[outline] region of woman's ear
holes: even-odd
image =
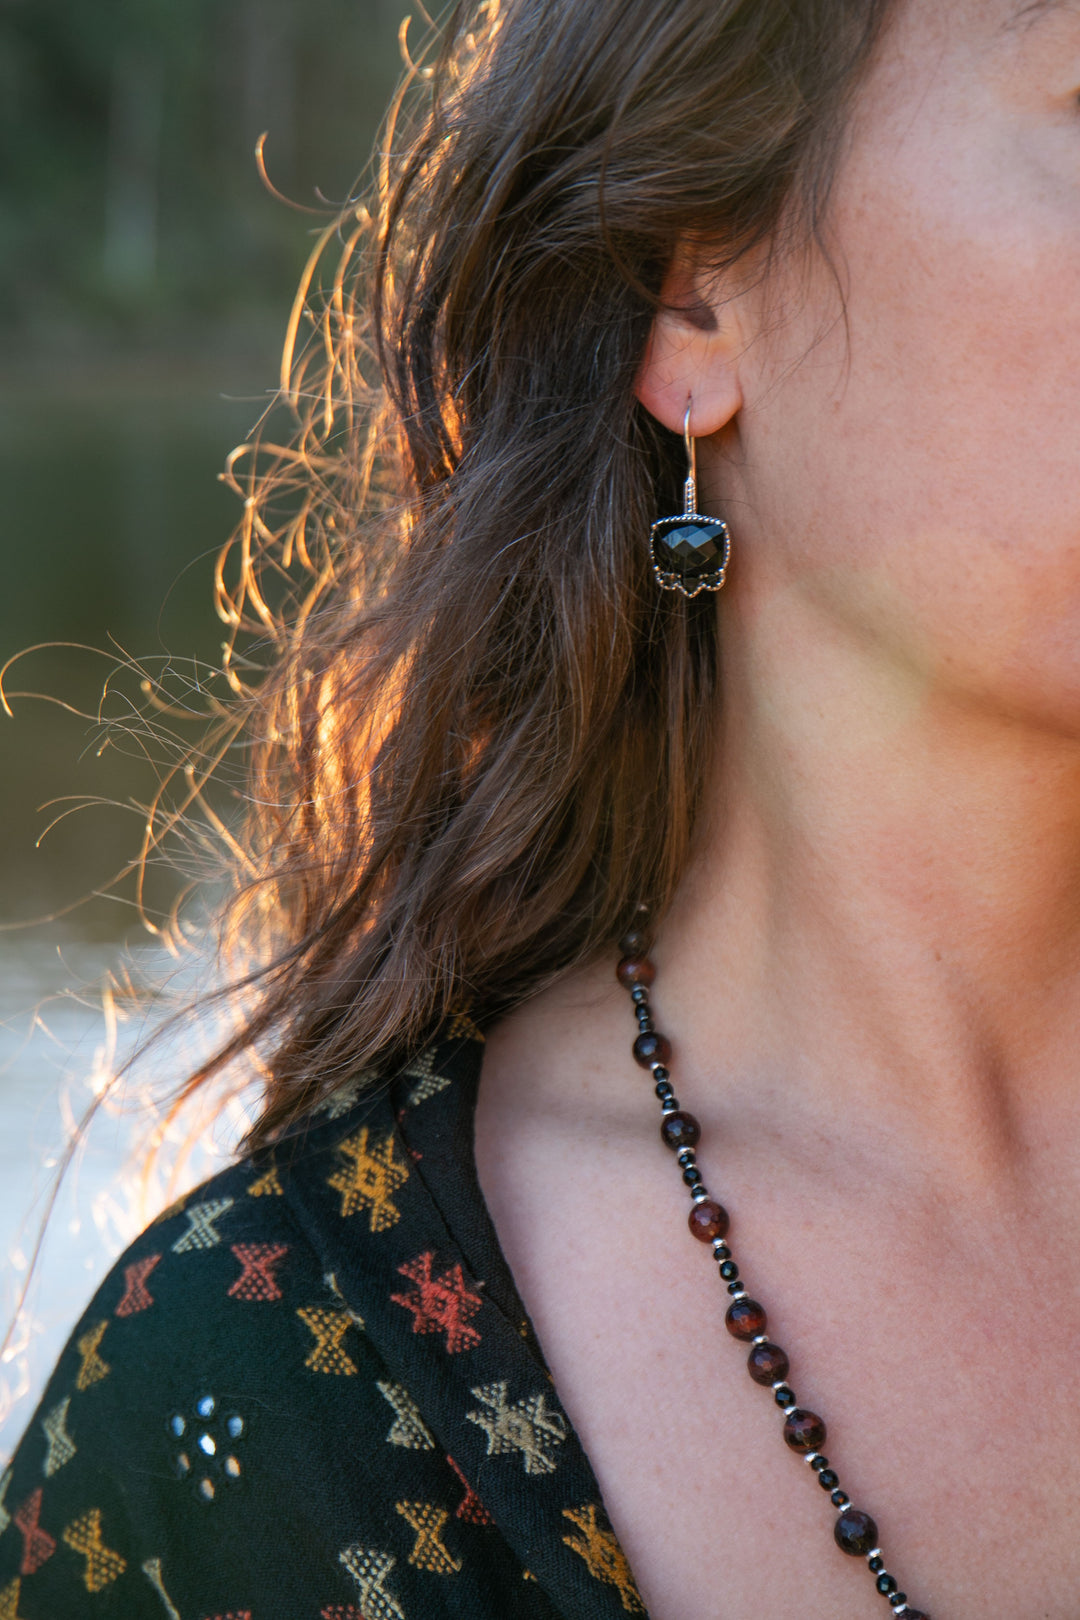
[[[719,277],[706,277],[680,253],[666,278],[643,360],[635,382],[635,396],[655,418],[672,431],[682,434],[688,401],[692,402],[690,432],[696,437],[706,437],[719,431],[735,416],[743,403],[737,363],[743,347],[737,314],[738,298],[724,296]]]

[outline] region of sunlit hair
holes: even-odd
[[[646,559],[649,524],[678,501],[682,445],[637,405],[632,386],[675,246],[691,240],[723,266],[757,248],[783,252],[817,233],[850,91],[879,31],[887,0],[472,0],[453,9],[427,67],[414,69],[395,107],[373,196],[347,208],[317,242],[290,325],[280,390],[293,430],[275,443],[270,428],[230,459],[228,478],[244,503],[242,523],[218,570],[218,607],[231,632],[225,666],[235,703],[212,759],[240,747],[247,765],[241,818],[219,822],[236,864],[224,925],[225,956],[244,981],[238,1030],[188,1087],[247,1053],[267,1080],[255,1145],[280,1136],[345,1079],[394,1063],[463,1011],[481,1024],[614,941],[640,901],[662,913],[687,863],[716,727],[718,660],[714,599],[683,600],[657,591]]]

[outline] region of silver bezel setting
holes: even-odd
[[[688,599],[693,599],[704,591],[717,592],[723,587],[730,558],[731,540],[728,526],[723,520],[691,510],[659,519],[653,524],[650,531],[649,556],[655,580],[662,589],[676,591]],[[660,567],[656,560],[655,545],[658,530],[665,529],[670,525],[684,522],[699,522],[719,525],[723,538],[723,558],[719,568],[711,571],[690,586],[677,575]]]

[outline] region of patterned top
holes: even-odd
[[[169,1209],[132,1245],[100,1288],[58,1362],[37,1414],[0,1483],[0,1620],[441,1620],[606,1620],[645,1613],[627,1561],[609,1527],[589,1462],[560,1404],[483,1203],[475,1173],[473,1123],[483,1037],[460,1017],[446,1037],[389,1083],[339,1091],[300,1135],[257,1163],[240,1162]]]

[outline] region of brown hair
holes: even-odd
[[[465,0],[453,9],[430,67],[413,71],[392,117],[374,198],[341,214],[314,253],[290,329],[282,386],[295,426],[285,443],[256,442],[229,464],[245,517],[219,573],[219,607],[233,631],[253,635],[226,664],[250,756],[243,827],[226,830],[242,864],[226,917],[229,949],[253,953],[238,1032],[188,1088],[240,1053],[257,1054],[269,1082],[254,1146],[278,1136],[346,1077],[410,1052],[457,1008],[484,1022],[616,938],[639,900],[662,911],[687,861],[715,724],[718,679],[715,604],[660,595],[648,572],[648,525],[677,501],[681,445],[636,404],[632,386],[675,246],[690,235],[726,265],[757,245],[817,230],[850,89],[879,31],[888,0]],[[336,233],[344,242],[334,278],[313,294],[315,265]],[[252,680],[253,643],[270,648],[266,671]]]

